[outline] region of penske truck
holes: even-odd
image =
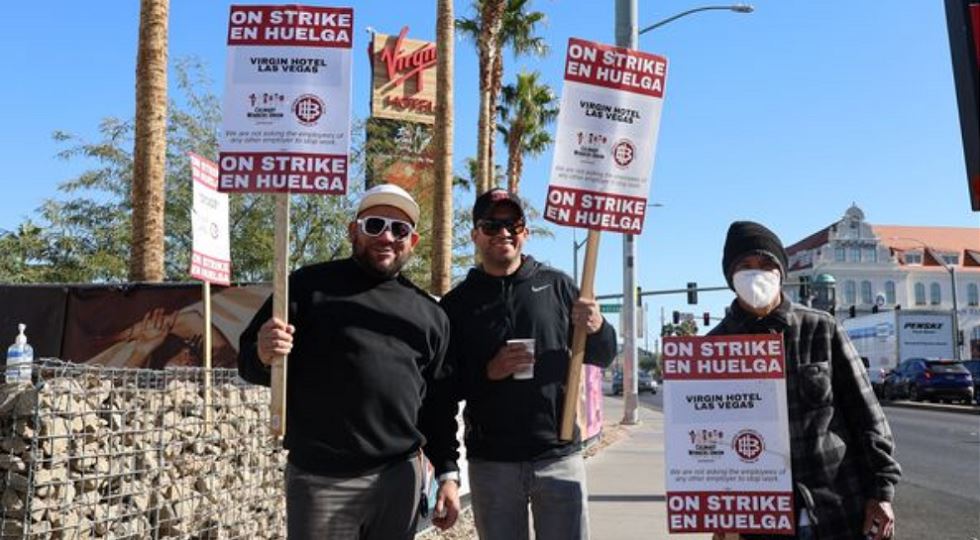
[[[843,320],[842,324],[853,344],[864,361],[875,393],[880,396],[885,374],[905,359],[915,357],[952,359],[954,355],[954,332],[951,312],[898,310],[877,313]]]

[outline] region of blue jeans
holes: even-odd
[[[805,525],[807,526],[798,527],[796,536],[797,540],[816,540],[816,533],[815,528],[811,525]]]
[[[346,478],[327,477],[309,473],[289,463],[286,469],[287,533],[289,540],[412,540],[415,534],[421,477],[418,458],[404,460],[358,477]]]
[[[481,540],[527,540],[529,536],[529,505],[533,520],[536,540],[587,540],[589,536],[586,479],[584,461],[581,452],[556,459],[519,462],[499,462],[474,459],[469,459],[469,477],[475,524]]]

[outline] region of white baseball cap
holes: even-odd
[[[410,194],[400,187],[393,184],[380,184],[364,192],[357,209],[357,216],[361,215],[364,211],[372,207],[384,205],[394,207],[404,212],[412,222],[413,226],[417,224],[420,213],[419,207]]]

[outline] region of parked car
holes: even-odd
[[[973,379],[974,387],[974,398],[976,403],[980,406],[980,359],[971,359],[963,362],[964,366],[969,370]]]
[[[966,403],[972,402],[974,397],[974,381],[969,371],[962,362],[946,359],[908,358],[887,375],[883,387],[884,399],[910,399],[914,401],[930,400],[959,401]]]
[[[659,388],[658,382],[647,372],[639,371],[637,381],[637,393],[648,392],[652,394],[656,394]],[[623,391],[623,376],[622,372],[616,372],[613,376],[611,388],[612,395],[622,395]]]

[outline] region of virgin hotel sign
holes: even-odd
[[[437,60],[435,43],[405,38],[409,28],[405,25],[398,36],[375,33],[371,49],[372,75],[372,116],[428,124],[434,123],[435,111],[436,67]]]

